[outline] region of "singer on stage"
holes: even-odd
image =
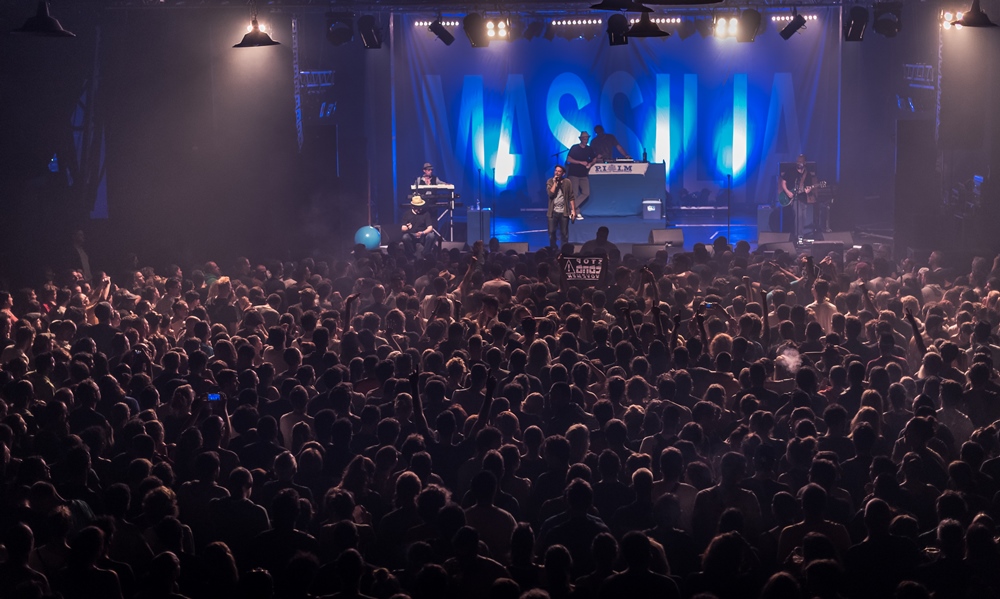
[[[568,244],[568,233],[570,220],[576,218],[576,208],[574,186],[566,176],[566,169],[561,165],[556,165],[554,169],[554,176],[548,180],[546,186],[549,200],[547,212],[550,247],[556,247],[556,232],[558,228],[562,245]]]

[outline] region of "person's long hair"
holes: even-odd
[[[702,573],[710,580],[723,580],[730,579],[739,574],[743,550],[745,543],[737,532],[728,532],[716,536],[710,543],[704,554],[702,562]]]
[[[532,369],[540,369],[545,366],[550,362],[551,356],[548,345],[543,339],[537,339],[529,346],[527,358],[527,364],[529,371]]]
[[[356,498],[368,492],[375,470],[375,465],[372,460],[364,456],[359,456],[354,457],[344,469],[338,488],[350,491]]]

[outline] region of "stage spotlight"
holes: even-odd
[[[902,2],[880,2],[874,5],[874,23],[873,27],[875,32],[885,37],[891,38],[896,36],[901,29]]]
[[[380,49],[382,45],[382,32],[374,16],[370,15],[362,15],[357,22],[357,28],[363,44],[366,49]]]
[[[250,31],[245,34],[241,42],[233,46],[234,48],[255,47],[259,47],[275,45],[280,45],[279,42],[272,40],[268,34],[263,31],[263,27],[259,25],[257,19],[253,17],[250,27]]]
[[[760,27],[762,19],[760,12],[754,9],[747,9],[740,14],[736,37],[738,42],[753,42]]]
[[[487,32],[487,25],[482,16],[477,13],[469,13],[463,20],[463,28],[472,47],[487,47],[490,41],[490,37]]]
[[[717,19],[715,25],[715,35],[718,37],[723,38],[727,37],[728,33],[728,19],[724,17]]]
[[[545,22],[536,20],[528,23],[523,34],[524,39],[530,40],[543,34],[545,27]]]
[[[608,20],[607,31],[610,46],[624,45],[628,44],[629,26],[628,20],[624,15],[619,13],[611,16]]]
[[[985,12],[980,8],[980,0],[973,0],[972,6],[968,12],[956,14],[957,21],[950,23],[958,28],[965,27],[995,27],[998,25],[991,21]]]
[[[869,17],[869,13],[867,9],[860,5],[855,5],[850,9],[847,21],[844,26],[844,41],[849,42],[861,42],[867,28]]]
[[[446,45],[449,46],[455,41],[455,37],[446,29],[439,19],[429,25],[428,28],[432,33]]]
[[[654,23],[651,20],[648,12],[643,12],[638,22],[631,26],[627,34],[628,37],[644,38],[655,37],[668,37],[670,33],[662,30]]]
[[[353,26],[353,14],[349,13],[336,13],[330,12],[326,14],[327,29],[326,34],[327,41],[336,47],[347,43],[353,40],[354,33]]]
[[[58,20],[50,16],[47,2],[43,1],[39,1],[37,7],[35,16],[29,17],[19,29],[15,29],[10,33],[34,35],[41,37],[77,37],[73,33],[66,30],[62,27]]]
[[[793,16],[786,26],[780,31],[779,35],[786,41],[793,35],[806,25],[806,18],[796,12],[793,12]]]
[[[271,39],[269,35],[265,32],[264,27],[259,24],[257,19],[258,9],[255,1],[251,0],[250,4],[251,20],[250,30],[244,36],[240,43],[234,45],[233,48],[258,47],[280,45],[279,43]]]

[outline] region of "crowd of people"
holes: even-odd
[[[816,258],[756,252],[725,240],[642,262],[603,239],[587,251],[609,254],[605,279],[586,288],[562,280],[558,259],[574,246],[519,255],[477,242],[469,252],[432,250],[415,259],[396,243],[385,252],[357,249],[341,259],[200,264],[114,273],[56,273],[43,285],[0,295],[0,598],[174,598],[581,599],[641,598],[755,599],[975,599],[1000,596],[1000,375],[1000,260],[975,259],[969,268],[949,267],[944,256],[899,260],[870,245]]]

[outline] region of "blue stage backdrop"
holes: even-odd
[[[488,48],[473,48],[459,26],[450,28],[457,40],[447,47],[412,16],[396,21],[394,99],[395,143],[398,193],[404,194],[426,160],[435,163],[438,176],[456,185],[466,201],[493,201],[494,193],[501,210],[545,205],[544,183],[561,153],[577,141],[579,133],[601,123],[638,160],[645,151],[649,161],[666,163],[667,187],[675,201],[684,189],[691,194],[706,191],[715,200],[726,187],[727,174],[733,177],[733,202],[767,203],[776,191],[777,165],[804,152],[817,163],[820,179],[836,180],[838,166],[840,78],[840,8],[809,8],[808,26],[786,42],[778,34],[783,22],[773,22],[771,16],[789,12],[763,13],[763,30],[752,44],[695,33],[682,40],[677,27],[691,28],[693,17],[684,25],[662,26],[674,35],[665,39],[630,39],[629,45],[610,47],[603,25],[592,27],[597,35],[589,39],[538,36],[530,40],[492,41]],[[594,13],[579,17],[607,19],[608,13]]]

